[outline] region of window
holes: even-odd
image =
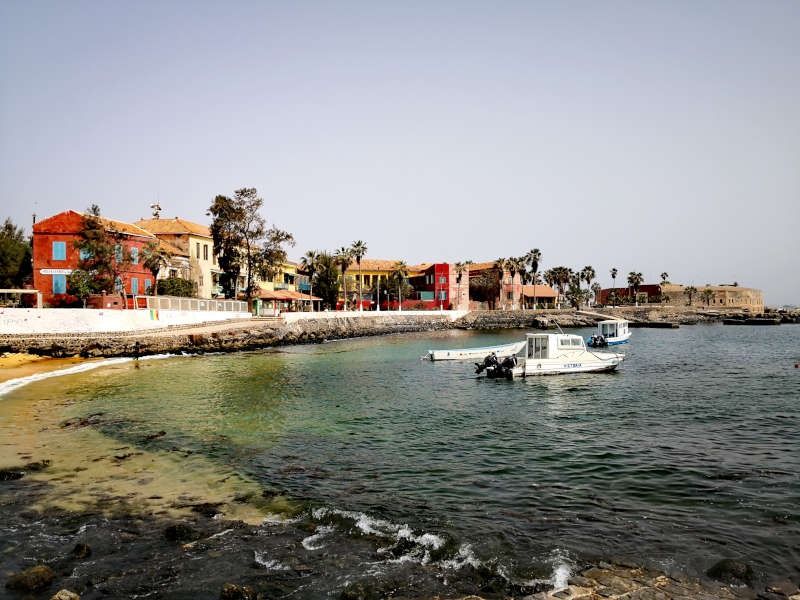
[[[131,292],[133,295],[137,295],[138,293],[139,282],[138,278],[133,277],[135,278],[131,278]]]
[[[52,260],[66,260],[66,242],[60,241],[54,241],[52,244]],[[64,293],[63,291],[58,293]]]
[[[176,269],[170,269],[169,272],[169,277],[172,278],[177,278],[178,276],[178,270]]]
[[[132,264],[138,264],[139,262],[139,248],[137,247],[131,247],[130,252],[131,260]]]
[[[444,284],[447,282],[447,278],[444,276],[440,276],[439,278],[439,282],[440,284]]]
[[[199,274],[198,277],[198,285],[199,287],[203,287],[204,285],[204,279],[202,274]]]
[[[60,275],[52,275],[52,290],[53,294],[66,294],[66,276],[62,274]]]
[[[208,244],[204,244],[203,247],[203,258],[204,260],[208,260]]]
[[[149,293],[152,286],[152,283],[150,279],[145,279],[144,282],[144,290],[145,294]]]
[[[439,292],[439,297],[438,299],[443,301],[446,300],[447,300],[447,292],[443,290],[442,290],[440,291]]]
[[[122,279],[118,276],[115,279],[115,286],[114,284],[115,292],[119,293],[124,292],[124,287]]]
[[[123,259],[123,254],[122,247],[120,244],[116,244],[114,249],[115,255],[115,259],[117,263],[121,263]]]
[[[196,244],[196,258],[200,259],[200,244],[198,241]]]
[[[507,291],[507,299],[509,300],[513,300],[513,292],[509,291],[508,293]]]

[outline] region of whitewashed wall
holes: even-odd
[[[92,333],[121,332],[158,329],[170,326],[217,322],[236,319],[246,319],[252,317],[249,313],[235,312],[156,310],[141,309],[137,310],[78,309],[45,309],[1,308],[0,313],[0,334]]]
[[[302,320],[328,319],[345,318],[384,318],[401,316],[408,317],[421,316],[444,316],[453,321],[467,314],[467,311],[445,310],[433,310],[425,311],[421,310],[383,311],[330,311],[308,312],[284,312],[279,315],[288,323],[296,322]]]

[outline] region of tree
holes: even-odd
[[[704,288],[700,293],[701,300],[705,301],[706,305],[710,306],[711,301],[714,297],[714,291],[708,288]]]
[[[267,229],[266,221],[260,212],[263,205],[263,199],[257,195],[257,188],[242,188],[234,191],[234,197],[230,198],[222,195],[217,195],[206,213],[213,217],[210,229],[214,243],[214,251],[223,274],[220,281],[226,297],[236,297],[238,279],[243,268],[247,271],[244,292],[248,299],[252,297],[257,288],[256,277],[271,278],[275,276],[286,259],[285,244],[294,245],[294,239],[292,235],[275,227]]]
[[[495,261],[494,266],[498,271],[498,275],[500,283],[500,289],[502,294],[503,278],[508,267],[508,263],[507,259],[503,258],[499,258]],[[505,298],[504,299],[501,294],[501,304],[505,310]]]
[[[662,281],[662,285],[665,284],[669,283],[668,278],[669,280],[669,274],[666,272],[662,272],[660,275]]]
[[[317,287],[319,297],[321,298],[326,307],[335,309],[338,300],[340,279],[338,266],[334,256],[327,252],[321,252],[316,256],[315,267],[315,271],[313,280]]]
[[[602,286],[597,282],[596,282],[591,285],[591,290],[594,295],[594,303],[597,304],[599,300],[599,294],[602,290]]]
[[[218,264],[223,273],[220,278],[220,284],[223,290],[223,295],[227,298],[236,298],[237,282],[242,268],[242,237],[239,230],[239,224],[241,220],[241,209],[235,204],[233,199],[223,195],[217,195],[206,214],[213,217],[210,229],[213,241],[214,253],[217,257]]]
[[[688,298],[688,305],[692,305],[692,300],[694,295],[697,294],[697,288],[693,286],[688,286],[683,290],[684,296],[685,294]]]
[[[398,293],[398,310],[402,310],[402,303],[403,291],[406,290],[406,297],[410,296],[411,286],[407,283],[408,271],[408,265],[403,261],[397,261],[394,265],[389,278],[391,287],[397,287]]]
[[[639,286],[643,283],[643,277],[641,272],[634,272],[629,272],[627,280],[629,287],[631,287],[633,291],[633,301],[637,303],[637,295]]]
[[[287,253],[283,245],[295,246],[293,235],[274,226],[265,232],[262,246],[259,251],[253,254],[250,264],[262,280],[272,280],[281,270],[287,259]],[[250,283],[248,288],[252,294],[255,290],[255,283]]]
[[[350,249],[353,257],[356,261],[359,271],[359,277],[358,281],[359,287],[359,311],[363,311],[362,296],[362,287],[363,279],[361,273],[361,261],[363,257],[367,252],[368,249],[366,243],[361,240],[353,242]]]
[[[534,289],[533,304],[535,310],[536,307],[536,289],[538,274],[539,264],[541,260],[541,252],[537,247],[528,252],[525,256],[526,261],[531,270]]]
[[[507,267],[511,276],[512,294],[512,310],[516,309],[513,298],[514,294],[513,292],[514,286],[514,278],[517,273],[521,273],[524,269],[524,263],[522,259],[513,257],[506,260]]]
[[[612,268],[610,272],[610,274],[612,278],[612,288],[615,289],[616,287],[615,281],[618,273],[618,269],[616,268]],[[619,296],[615,293],[613,294],[614,298],[614,306],[616,303],[616,301],[618,297]]]
[[[572,307],[578,309],[587,297],[589,292],[583,290],[581,286],[582,277],[581,273],[572,273],[568,281],[568,287],[565,294],[565,297]]]
[[[559,296],[565,297],[567,286],[572,280],[574,275],[572,269],[564,266],[557,266],[549,270],[545,276],[547,280],[549,275],[549,284],[557,286],[559,292]]]
[[[156,241],[152,241],[147,243],[143,249],[143,259],[142,263],[144,267],[152,273],[155,282],[154,291],[157,295],[158,289],[158,276],[162,269],[169,265],[172,255],[163,245]]]
[[[82,302],[83,308],[86,308],[87,300],[89,296],[93,293],[93,279],[90,273],[81,269],[77,269],[72,271],[67,277],[67,293],[78,298]]]
[[[465,272],[469,275],[469,265],[472,261],[467,261],[466,263],[462,262],[456,262],[454,269],[456,275],[457,291],[457,302],[456,309],[460,304],[461,298],[460,291],[461,283],[463,276]]]
[[[197,288],[196,283],[191,280],[178,277],[171,277],[157,281],[157,293],[163,295],[183,297],[195,297],[197,293]]]
[[[596,275],[595,269],[591,266],[587,264],[580,273],[580,278],[585,281],[586,281],[587,285],[587,289],[591,289],[591,282],[595,279]]]
[[[347,297],[346,272],[352,262],[353,256],[350,248],[344,247],[340,247],[336,252],[334,256],[335,261],[341,270],[341,276],[343,288],[343,310],[347,310],[348,302]]]
[[[110,231],[100,216],[100,209],[96,204],[92,204],[82,218],[82,226],[74,245],[80,252],[78,269],[87,272],[91,278],[92,293],[106,293],[113,290],[119,293],[124,297],[124,289],[122,289],[121,274],[131,262],[130,250],[123,244],[124,235],[115,231]]]
[[[0,230],[0,288],[21,288],[26,278],[32,274],[31,256],[32,252],[30,243],[25,239],[23,229],[15,226],[8,217]]]
[[[308,250],[301,259],[300,264],[302,270],[308,274],[310,286],[309,295],[313,297],[313,288],[314,278],[316,274],[318,265],[319,253],[315,250]],[[312,301],[312,312],[313,310],[313,299]]]
[[[499,297],[501,288],[500,279],[502,275],[500,271],[496,269],[489,269],[482,272],[475,277],[470,276],[469,281],[469,296],[479,302],[487,302],[490,309],[495,309],[497,298]]]

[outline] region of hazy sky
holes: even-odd
[[[0,5],[0,213],[28,226],[33,212],[43,216],[97,202],[105,215],[127,221],[149,216],[149,204],[158,199],[165,217],[178,216],[202,222],[214,195],[256,186],[265,200],[266,219],[293,233],[298,243],[289,256],[366,240],[370,257],[423,261],[491,260],[541,248],[544,267],[594,265],[604,286],[610,284],[609,268],[641,271],[650,283],[666,270],[673,282],[696,284],[733,282],[763,288],[768,305],[800,301],[800,1],[726,1],[378,2],[55,2],[5,0]]]

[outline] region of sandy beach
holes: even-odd
[[[66,358],[54,358],[24,353],[5,353],[0,355],[0,383],[13,379],[30,376],[38,373],[50,371],[66,367],[89,360],[77,356]]]

